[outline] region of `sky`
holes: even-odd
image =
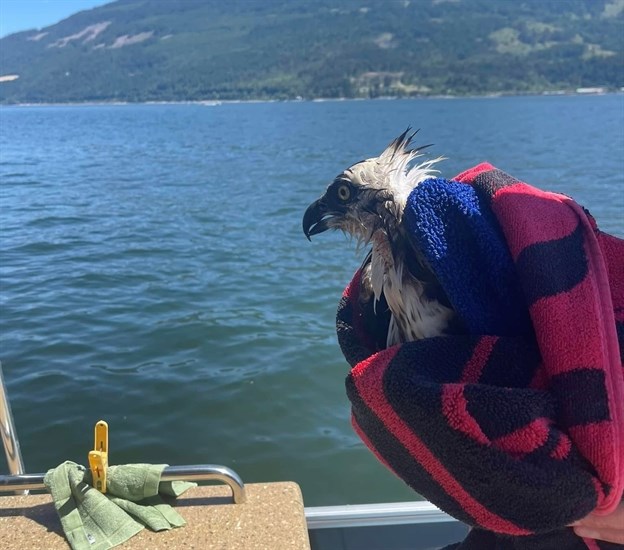
[[[49,26],[58,22],[77,12],[88,9],[111,2],[113,0],[0,0],[0,38],[16,32]]]

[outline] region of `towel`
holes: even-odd
[[[162,499],[163,495],[176,497],[197,484],[184,482],[160,482],[161,474],[166,465],[134,464],[109,467],[107,473],[107,493],[103,494],[92,486],[91,472],[84,467],[68,460],[55,468],[48,471],[44,479],[60,518],[63,530],[72,550],[107,550],[126,541],[147,526],[155,532],[185,525],[184,519],[168,504]]]
[[[346,381],[354,429],[379,459],[416,491],[448,513],[473,527],[465,540],[452,548],[467,550],[613,549],[615,545],[577,537],[567,525],[591,513],[609,514],[623,498],[624,477],[624,241],[600,231],[591,215],[568,197],[538,190],[484,163],[451,180],[431,179],[418,185],[407,200],[404,219],[413,243],[422,250],[466,328],[465,334],[426,339],[382,349],[387,325],[378,321],[384,314],[361,302],[359,294],[360,270],[348,285],[337,309],[337,335],[343,354],[352,367]]]

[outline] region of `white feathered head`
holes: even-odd
[[[428,145],[417,147],[410,149],[410,143],[418,131],[410,133],[409,127],[385,149],[379,156],[356,163],[339,174],[328,187],[324,195],[310,205],[305,212],[303,220],[303,230],[307,238],[330,229],[339,229],[357,239],[360,244],[367,244],[378,230],[393,233],[400,225],[406,201],[411,191],[421,182],[438,172],[431,168],[444,158],[440,157],[415,164],[411,162],[422,156],[422,152]]]

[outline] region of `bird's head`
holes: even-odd
[[[418,183],[430,177],[436,172],[432,167],[441,157],[412,165],[412,161],[422,155],[421,151],[428,145],[410,149],[410,144],[416,132],[410,133],[410,128],[390,143],[380,156],[356,163],[339,174],[329,186],[324,194],[307,208],[303,218],[303,230],[307,238],[330,229],[339,229],[352,236],[361,244],[367,244],[379,229],[391,235],[401,221],[402,214],[408,195]]]

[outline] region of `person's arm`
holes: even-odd
[[[616,510],[607,516],[599,516],[591,514],[572,525],[575,532],[578,536],[606,541],[618,544],[624,544],[624,500]]]

